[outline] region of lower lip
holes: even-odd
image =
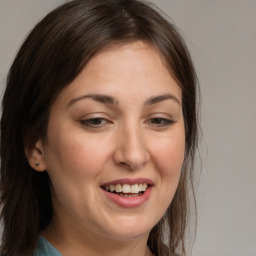
[[[142,194],[138,196],[130,197],[126,197],[120,196],[117,194],[109,192],[103,189],[103,191],[107,197],[108,198],[113,202],[118,205],[125,208],[131,208],[138,207],[144,204],[149,198],[152,190],[152,186],[150,187],[148,187],[146,191]]]

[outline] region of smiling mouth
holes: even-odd
[[[135,197],[143,195],[143,194],[147,189],[149,186],[149,185],[145,183],[141,183],[139,184],[132,184],[134,185],[126,184],[119,184],[102,186],[103,189],[108,192],[116,194],[123,197]]]

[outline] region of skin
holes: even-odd
[[[184,157],[185,143],[184,121],[181,107],[182,101],[182,92],[177,83],[163,63],[157,51],[150,44],[139,41],[132,43],[112,46],[105,49],[92,58],[76,79],[59,94],[51,109],[47,134],[46,138],[38,140],[28,157],[30,163],[36,171],[47,171],[50,177],[52,190],[53,212],[52,223],[41,233],[64,255],[82,256],[99,255],[151,255],[146,243],[149,233],[152,228],[161,218],[171,202],[176,190]],[[154,185],[148,200],[140,206],[131,208],[121,207],[107,198],[101,187],[104,183],[123,178],[147,178],[153,181]],[[113,102],[91,98],[86,95],[104,94],[113,98]],[[156,100],[152,100],[160,95],[169,95]],[[40,162],[39,166],[35,167],[35,162]]]

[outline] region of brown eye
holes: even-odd
[[[102,118],[91,118],[89,119],[81,120],[80,123],[85,126],[93,128],[99,128],[107,124],[109,122],[106,119]]]
[[[175,122],[169,119],[156,117],[157,118],[151,118],[149,121],[149,123],[157,126],[166,126],[170,125],[174,123]]]
[[[158,130],[163,130],[167,129],[172,126],[175,122],[173,119],[163,117],[159,116],[154,116],[156,117],[152,117],[147,120],[146,119],[146,123],[149,127],[150,128]]]

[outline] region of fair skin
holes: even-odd
[[[184,157],[185,143],[184,121],[181,107],[182,101],[182,95],[180,87],[165,66],[157,51],[148,43],[139,41],[132,43],[112,46],[100,52],[92,58],[76,79],[59,94],[51,109],[46,138],[38,140],[34,147],[28,154],[28,160],[36,171],[47,171],[50,177],[53,207],[53,218],[47,229],[41,233],[58,249],[62,255],[83,256],[99,255],[110,256],[126,256],[131,255],[142,256],[151,254],[146,244],[149,233],[152,228],[161,218],[171,202],[177,187]],[[123,188],[124,184],[130,189],[140,189],[136,192],[128,192]],[[109,184],[118,192],[109,191]],[[40,163],[38,167],[34,166],[36,161]]]

